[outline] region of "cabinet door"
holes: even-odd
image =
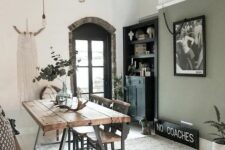
[[[139,120],[146,116],[146,104],[145,89],[145,81],[142,77],[142,79],[139,79],[137,86],[136,84],[137,98],[137,106],[136,104],[137,109],[137,113],[136,116],[137,114],[136,118]]]
[[[129,112],[129,114],[131,117],[135,117],[137,112],[136,111],[136,104],[137,100],[136,102],[137,98],[137,95],[136,86],[130,85],[128,86],[127,87],[127,93],[126,97],[127,101],[131,104]]]

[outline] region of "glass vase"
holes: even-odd
[[[67,106],[71,105],[70,103],[71,97],[72,99],[72,95],[71,93],[67,88],[66,82],[64,80],[62,83],[62,89],[57,93],[56,97],[56,101],[57,105],[67,105]]]

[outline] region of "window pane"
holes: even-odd
[[[92,71],[93,75],[93,92],[104,92],[104,86],[103,82],[104,83],[103,73],[103,69],[102,67],[100,68],[94,68],[92,69],[93,73]]]
[[[92,65],[95,66],[103,66],[104,61],[102,60],[104,60],[103,57],[104,56],[103,49],[103,41],[93,41],[91,42],[92,48]]]
[[[84,40],[75,40],[75,42],[76,48],[75,48],[78,52],[77,56],[76,54],[77,65],[80,66],[88,66],[88,41]],[[78,64],[78,60],[82,60],[79,62]]]
[[[89,100],[89,94],[81,94],[81,98],[86,99],[84,100]]]
[[[81,89],[81,93],[88,93],[89,91],[89,85],[88,72],[88,68],[85,67],[83,68],[78,67],[77,70],[77,87]]]
[[[95,95],[102,97],[104,97],[104,93],[92,93]]]

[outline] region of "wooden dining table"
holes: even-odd
[[[27,101],[23,102],[23,106],[35,121],[39,127],[37,135],[34,146],[34,150],[36,149],[37,142],[40,129],[42,129],[44,133],[50,131],[63,129],[62,139],[60,143],[59,150],[63,150],[65,145],[67,135],[73,127],[86,126],[93,126],[96,136],[98,143],[102,150],[105,149],[102,142],[99,132],[99,127],[100,125],[116,123],[122,123],[121,145],[121,149],[124,150],[125,148],[125,140],[129,132],[129,128],[128,123],[132,120],[129,116],[118,112],[100,105],[94,103],[89,101],[84,108],[76,112],[72,111],[68,111],[55,106],[54,102],[51,100],[33,100],[31,101]],[[70,150],[70,133],[68,139],[68,149]]]

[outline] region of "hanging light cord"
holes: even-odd
[[[45,13],[45,5],[44,0],[43,1],[43,10],[42,19],[45,19],[46,18]]]
[[[184,24],[187,20],[186,17],[183,21],[183,22],[180,27],[177,31],[176,33],[176,30],[174,34],[171,29],[170,29],[167,21],[165,12],[163,12],[164,19],[166,26],[168,30],[172,35],[176,35],[180,33],[182,28]]]

